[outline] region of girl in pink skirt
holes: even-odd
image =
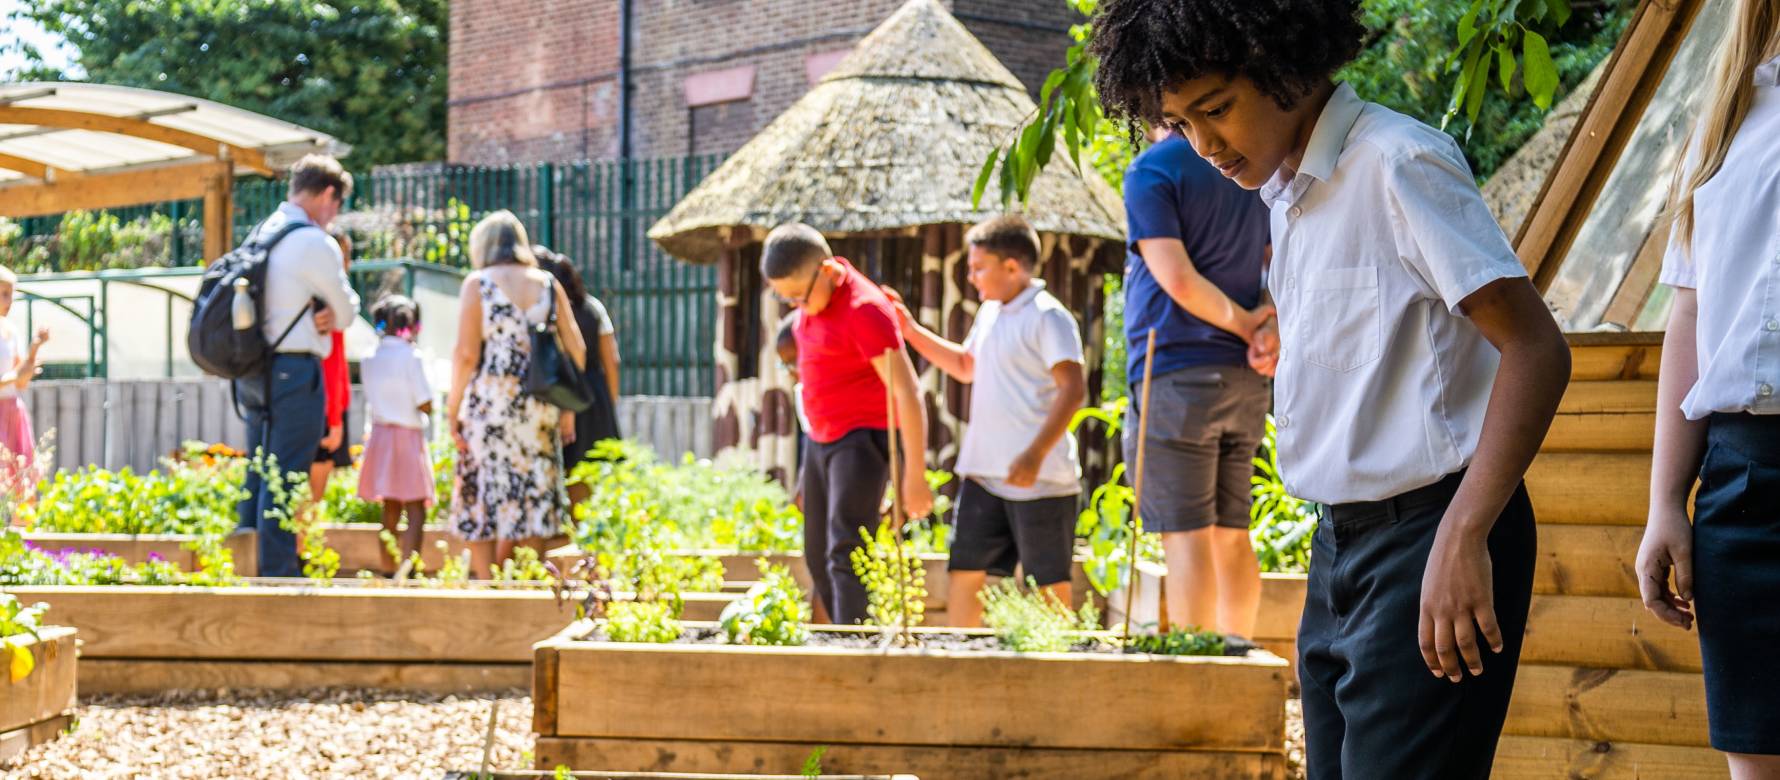
[[[361,376],[371,428],[363,451],[359,487],[360,498],[383,503],[382,526],[399,540],[404,561],[421,547],[426,508],[433,500],[434,479],[425,438],[427,415],[433,408],[433,392],[413,343],[419,332],[420,317],[417,305],[405,296],[391,295],[380,299],[371,312],[380,340],[375,353],[361,364]],[[403,514],[408,519],[405,531],[396,533]],[[389,559],[391,573],[401,562]]]
[[[20,335],[9,320],[5,319],[10,313],[15,293],[16,277],[9,269],[0,268],[0,492],[21,499],[28,499],[34,492],[36,477],[34,457],[34,434],[29,415],[21,395],[39,370],[38,353],[49,336],[48,329],[38,328],[27,350],[22,348]]]

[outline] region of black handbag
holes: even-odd
[[[553,280],[546,288],[550,303],[549,316],[544,323],[532,326],[530,360],[524,380],[524,392],[540,400],[568,411],[580,413],[590,408],[594,400],[593,393],[586,383],[583,373],[561,347],[558,336],[554,284]]]

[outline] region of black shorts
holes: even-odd
[[[1772,607],[1780,594],[1780,484],[1780,415],[1715,413],[1709,417],[1707,442],[1694,503],[1693,550],[1695,611],[1701,648],[1711,746],[1720,751],[1755,754],[1780,754],[1780,725],[1776,725],[1774,703],[1780,696],[1780,670],[1772,663],[1771,648],[1780,638],[1780,611]]]
[[[319,446],[314,461],[316,463],[330,462],[337,468],[351,467],[352,463],[350,448],[350,436],[347,432],[351,430],[349,422],[349,413],[342,413],[342,427],[343,433],[340,445],[337,449],[331,450]],[[324,438],[326,434],[326,428],[324,424]]]
[[[964,479],[959,493],[955,515],[956,530],[948,565],[948,571],[982,571],[995,576],[1012,576],[1017,563],[1026,576],[1043,586],[1071,581],[1077,496],[1016,501],[999,498],[974,479]]]

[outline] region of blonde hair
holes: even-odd
[[[1666,216],[1672,217],[1681,248],[1691,252],[1694,219],[1693,209],[1695,192],[1718,173],[1724,164],[1727,151],[1749,111],[1755,92],[1753,73],[1758,66],[1780,54],[1780,0],[1739,0],[1734,10],[1730,29],[1718,54],[1710,91],[1704,110],[1692,131],[1674,173]]]
[[[470,234],[470,260],[473,268],[480,269],[495,265],[511,263],[534,267],[538,265],[523,225],[513,213],[504,209],[489,214],[476,224]]]
[[[17,283],[17,276],[13,271],[6,267],[0,266],[0,284],[10,285],[16,287]]]

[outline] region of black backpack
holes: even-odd
[[[315,226],[303,222],[289,221],[270,236],[261,236],[258,225],[241,246],[211,263],[205,272],[195,301],[187,337],[188,351],[194,362],[206,373],[227,379],[237,379],[263,374],[278,347],[308,312],[308,306],[284,330],[277,340],[268,344],[262,330],[269,253],[276,244],[296,229]],[[244,279],[254,305],[255,327],[237,331],[232,322],[237,279]]]

